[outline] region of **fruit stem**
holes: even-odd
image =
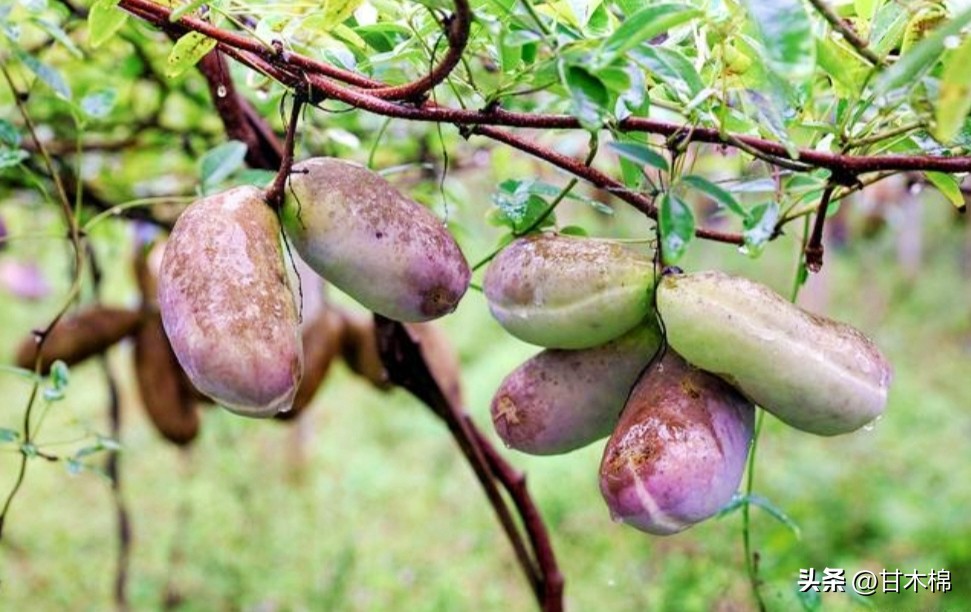
[[[753,494],[755,465],[759,436],[762,428],[764,417],[764,410],[757,407],[757,412],[752,443],[747,462],[746,471],[745,502],[742,507],[742,527],[743,543],[747,572],[754,596],[760,611],[764,612],[766,608],[760,589],[761,581],[758,574],[758,553],[752,551],[750,521],[750,501]]]
[[[294,157],[295,135],[301,109],[306,99],[306,95],[298,90],[295,94],[285,140],[283,158],[278,172],[273,182],[265,194],[266,201],[274,210],[278,210],[282,207],[284,190],[291,171]]]

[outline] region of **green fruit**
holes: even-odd
[[[670,345],[691,363],[724,378],[759,405],[793,427],[820,435],[835,435],[853,431],[873,420],[883,412],[892,375],[891,366],[873,343],[853,327],[804,311],[764,286],[747,279],[718,272],[666,276],[658,285],[657,302]]]
[[[661,337],[657,327],[652,323],[638,326],[620,338],[598,347],[579,350],[546,349],[524,363],[505,378],[492,400],[491,413],[496,431],[509,447],[535,455],[545,455],[565,453],[585,446],[610,434],[616,424],[632,386],[645,366],[660,347]]]
[[[484,281],[484,290],[492,315],[509,333],[526,342],[549,348],[582,349],[601,345],[622,335],[644,320],[650,311],[655,278],[653,260],[610,241],[545,233],[517,239],[504,249],[489,266]]]
[[[277,217],[264,201],[262,192],[253,187],[240,187],[196,201],[181,214],[167,243],[159,275],[159,306],[167,336],[182,367],[195,387],[232,411],[245,416],[268,417],[290,408],[303,370],[303,351],[297,309],[287,279]]]
[[[670,349],[645,372],[632,391],[615,430],[607,443],[600,468],[600,488],[612,516],[638,529],[657,535],[673,534],[714,515],[732,499],[741,480],[753,434],[754,406],[723,380],[695,368]]]
[[[401,194],[379,175],[359,165],[332,158],[314,158],[294,165],[287,188],[283,216],[284,229],[300,256],[319,274],[372,311],[400,321],[423,321],[436,318],[453,311],[468,287],[471,273],[462,252],[442,223],[430,211]]]

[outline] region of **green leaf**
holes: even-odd
[[[90,117],[98,119],[106,117],[114,107],[117,97],[116,91],[112,89],[105,89],[92,92],[81,99],[80,105],[83,111]]]
[[[745,242],[744,250],[750,257],[756,257],[760,255],[768,241],[772,238],[779,215],[779,207],[777,202],[772,201],[754,206],[745,221],[743,234]]]
[[[569,225],[559,229],[558,232],[563,235],[568,235],[582,237],[588,237],[589,235],[586,229],[580,226],[574,225]]]
[[[55,360],[51,366],[50,373],[50,379],[55,388],[64,389],[69,384],[70,378],[70,374],[69,367],[61,360]]]
[[[12,147],[19,147],[21,140],[21,135],[15,126],[7,120],[0,118],[0,143],[6,144]]]
[[[497,208],[494,222],[512,229],[515,234],[519,234],[531,227],[549,210],[549,202],[540,194],[555,195],[560,191],[555,187],[538,182],[531,179],[522,180],[510,179],[501,183],[497,192],[493,194],[493,201]],[[555,218],[550,213],[538,227],[542,227],[553,223]]]
[[[93,48],[97,48],[112,37],[127,21],[128,13],[118,8],[117,5],[119,0],[99,0],[92,5],[88,16],[89,42]]]
[[[100,443],[95,443],[95,444],[87,446],[77,450],[74,454],[74,459],[78,460],[88,456],[93,455],[105,449]]]
[[[960,186],[961,181],[953,175],[939,172],[929,172],[924,173],[929,182],[943,194],[959,211],[963,211],[966,207],[964,196]]]
[[[238,184],[243,185],[251,185],[262,188],[266,188],[275,178],[277,172],[273,171],[260,169],[244,169],[238,173],[235,179]]]
[[[882,4],[882,0],[854,0],[854,6],[857,16],[868,21],[873,18],[878,8]]]
[[[968,37],[958,48],[948,54],[944,60],[938,99],[935,106],[935,122],[930,131],[935,139],[942,143],[948,143],[960,132],[971,109],[971,48],[971,37]]]
[[[680,182],[685,184],[704,193],[711,198],[722,207],[728,210],[734,214],[744,219],[748,219],[749,214],[731,193],[701,176],[697,175],[688,175],[681,178]]]
[[[169,20],[172,24],[182,18],[181,17],[194,11],[200,6],[206,2],[206,0],[192,0],[189,2],[179,6],[172,10],[169,16]]]
[[[637,62],[643,65],[652,73],[676,91],[688,98],[695,98],[704,88],[703,81],[691,62],[679,52],[673,49],[645,45],[632,50],[631,54]]]
[[[15,54],[18,59],[22,62],[43,82],[63,98],[69,100],[71,99],[72,95],[70,87],[59,72],[53,68],[41,62],[37,58],[16,47]]]
[[[817,42],[817,58],[819,66],[835,83],[844,87],[850,95],[859,92],[870,70],[869,66],[854,52],[849,49],[844,43],[828,38],[819,38]]]
[[[0,169],[16,166],[29,157],[29,153],[21,149],[16,149],[2,148],[0,151]]]
[[[670,192],[666,192],[659,197],[659,227],[661,238],[663,256],[665,264],[672,264],[681,258],[694,235],[695,227],[695,220],[692,210],[681,198]]]
[[[646,145],[634,142],[612,142],[607,145],[618,154],[617,155],[633,162],[641,166],[647,165],[662,171],[668,171],[669,167],[667,160],[661,155]]]
[[[895,2],[884,3],[877,11],[872,21],[870,36],[870,45],[872,49],[878,56],[882,57],[899,47],[911,13],[899,3]]]
[[[609,92],[601,80],[582,66],[560,64],[561,78],[564,84],[570,92],[572,111],[579,121],[582,127],[588,130],[595,131],[601,129],[609,113]]]
[[[167,59],[166,76],[170,78],[174,78],[193,66],[216,46],[217,41],[197,32],[190,32],[180,37],[173,47]]]
[[[912,87],[915,81],[919,78],[934,65],[944,52],[948,39],[960,34],[961,29],[971,21],[971,9],[967,9],[945,24],[937,28],[925,38],[915,45],[896,62],[879,76],[875,85],[875,92],[879,95],[901,87]]]
[[[744,4],[757,26],[766,50],[766,62],[770,70],[786,80],[801,84],[811,78],[816,64],[816,48],[810,19],[802,0],[745,0]]]
[[[801,531],[798,525],[784,512],[768,499],[758,494],[754,494],[746,495],[741,493],[737,493],[733,496],[732,500],[719,510],[716,516],[720,518],[725,516],[747,505],[758,507],[765,511],[789,529],[797,539],[801,539]]]
[[[0,442],[14,442],[18,440],[20,436],[19,432],[11,429],[5,428],[0,428]]]
[[[231,140],[215,147],[206,153],[200,160],[200,180],[203,186],[203,192],[218,184],[242,167],[247,150],[246,146],[242,141]]]
[[[640,44],[702,15],[701,11],[685,4],[677,3],[661,3],[645,7],[628,17],[604,43],[597,59],[600,66],[609,65],[617,58]]]
[[[83,55],[74,42],[62,28],[57,24],[42,18],[33,18],[31,21],[50,35],[54,39],[67,49],[75,58],[81,58]]]

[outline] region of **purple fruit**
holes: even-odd
[[[645,323],[617,339],[602,346],[579,350],[547,349],[529,359],[505,378],[492,400],[491,413],[495,429],[507,446],[534,455],[562,454],[580,448],[609,435],[616,425],[631,388],[661,344],[660,332],[653,323]]]
[[[612,516],[638,529],[657,535],[673,534],[714,515],[732,499],[741,479],[753,434],[754,406],[727,383],[688,364],[669,348],[663,358],[646,370],[631,393],[619,422],[607,444],[600,468],[600,488]]]
[[[371,310],[392,319],[413,322],[430,320],[452,312],[468,288],[471,272],[462,253],[442,222],[427,209],[398,192],[380,175],[362,166],[333,158],[314,158],[294,165],[287,189],[283,217],[284,229],[298,253],[318,274]]]
[[[166,245],[159,277],[159,305],[165,329],[180,364],[198,389],[232,411],[245,416],[268,417],[290,408],[303,370],[303,352],[297,309],[286,276],[278,219],[256,187],[240,187],[199,200],[188,207],[179,218]]]

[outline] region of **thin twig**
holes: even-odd
[[[284,145],[283,158],[276,176],[272,184],[265,193],[265,198],[268,204],[275,210],[279,210],[282,205],[285,187],[291,171],[294,158],[295,136],[301,110],[305,101],[304,93],[298,91],[294,97]]]
[[[817,272],[822,268],[824,248],[822,244],[824,224],[827,216],[830,202],[836,186],[831,183],[824,188],[816,214],[815,221],[810,239],[806,246],[805,251],[806,265],[808,270],[812,272]]]
[[[818,13],[856,50],[858,54],[875,66],[882,66],[886,65],[886,60],[880,57],[869,48],[868,42],[861,38],[852,27],[839,17],[827,3],[823,0],[809,0]]]

